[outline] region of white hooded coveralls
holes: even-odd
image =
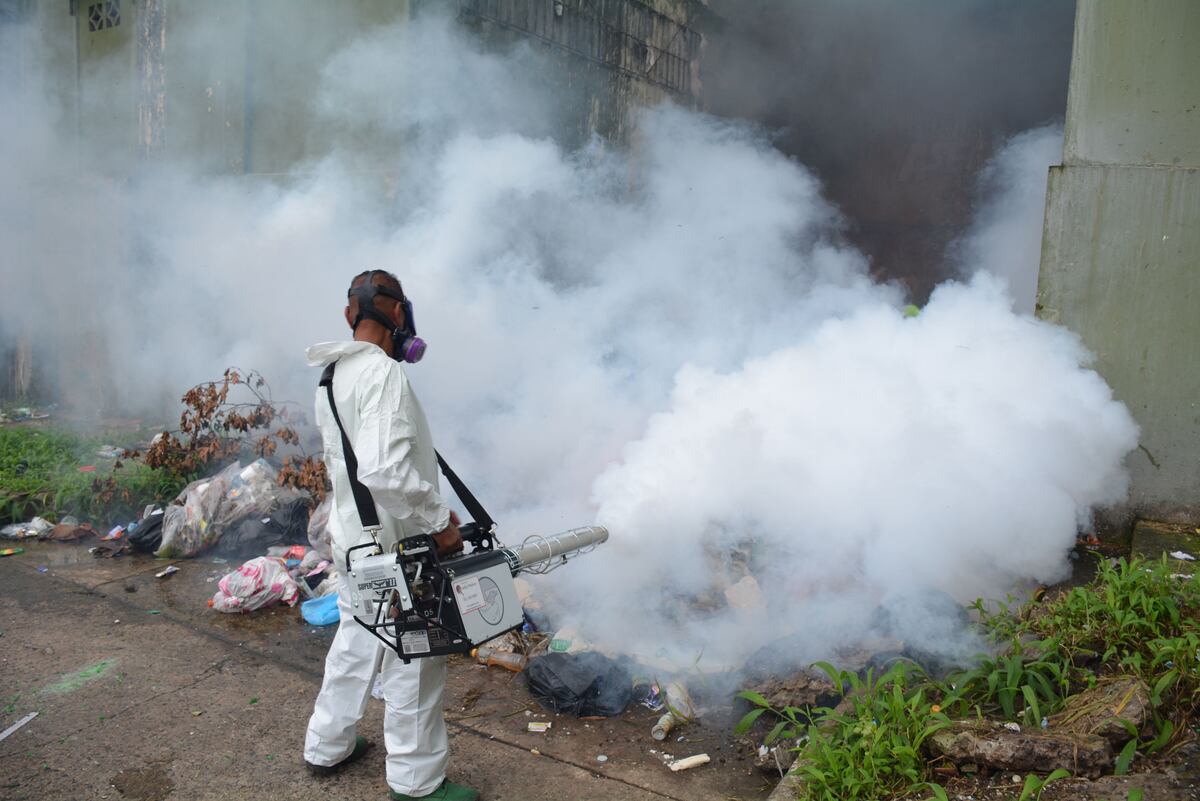
[[[446,671],[445,657],[419,658],[406,665],[366,629],[354,621],[344,574],[339,589],[340,624],[327,656],[323,682],[308,725],[304,758],[313,765],[335,765],[354,750],[357,723],[364,713],[377,672],[381,678],[386,701],[384,732],[387,780],[392,789],[415,797],[430,794],[443,783],[448,755],[448,739],[441,705]],[[441,531],[449,524],[449,510],[438,490],[438,465],[427,420],[401,366],[376,345],[363,341],[314,344],[307,352],[310,366],[323,366],[337,360],[332,390],[338,411],[358,461],[358,478],[372,493],[382,529],[378,537],[385,549],[404,537]],[[326,389],[319,387],[315,400],[316,417],[322,436],[325,463],[334,488],[330,524],[334,562],[343,573],[348,548],[373,541],[363,530],[352,495],[338,427],[330,409]],[[364,548],[354,558],[370,553]]]

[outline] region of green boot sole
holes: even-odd
[[[349,755],[337,763],[327,766],[316,765],[306,761],[306,766],[312,775],[321,777],[333,775],[362,757],[371,747],[371,744],[364,736],[358,735],[354,747]]]
[[[439,788],[429,795],[421,796],[413,796],[392,790],[389,791],[389,800],[394,801],[477,801],[479,795],[476,790],[446,780]]]

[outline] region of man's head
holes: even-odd
[[[391,273],[381,270],[364,271],[354,278],[348,291],[348,303],[344,313],[357,341],[367,341],[378,345],[394,359],[415,363],[424,355],[425,343],[416,334],[412,306],[405,296],[399,279]]]

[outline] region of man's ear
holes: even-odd
[[[351,314],[351,309],[349,305],[345,307],[344,313],[345,319],[349,327],[353,330],[353,318]]]

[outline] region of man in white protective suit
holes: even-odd
[[[439,493],[436,455],[427,421],[400,362],[420,360],[426,344],[416,336],[412,307],[395,275],[374,269],[353,278],[344,315],[354,334],[353,341],[315,344],[306,352],[311,366],[335,364],[332,387],[338,414],[357,461],[358,480],[370,491],[380,523],[379,542],[386,549],[406,537],[432,533],[441,553],[452,553],[463,548],[457,518]],[[323,681],[306,734],[304,758],[312,774],[329,775],[361,757],[371,746],[356,730],[378,674],[385,696],[386,775],[391,799],[437,799],[447,801],[475,801],[476,791],[445,780],[449,741],[441,707],[446,673],[445,656],[416,659],[407,665],[353,619],[345,575],[339,587],[340,624],[327,656]],[[316,417],[322,435],[325,463],[334,488],[330,524],[334,563],[343,571],[347,550],[373,541],[360,520],[353,496],[340,432],[324,388],[317,390]]]

